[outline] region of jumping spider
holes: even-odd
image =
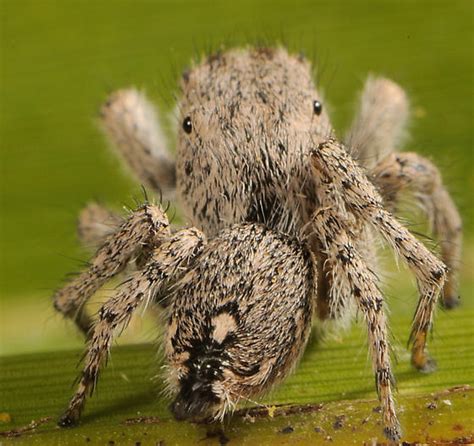
[[[115,331],[125,328],[139,305],[155,304],[167,317],[164,340],[167,365],[165,379],[175,397],[171,409],[176,418],[196,421],[221,419],[241,400],[261,394],[289,374],[305,349],[313,320],[345,319],[357,310],[365,319],[386,437],[399,440],[401,431],[392,394],[393,380],[383,296],[378,286],[375,236],[380,233],[415,274],[420,292],[411,335],[413,366],[425,372],[434,367],[425,347],[439,293],[446,309],[457,305],[457,276],[461,245],[461,220],[453,202],[443,185],[437,167],[416,153],[396,152],[408,118],[408,101],[402,88],[386,78],[369,78],[362,93],[359,110],[344,144],[336,140],[323,100],[313,84],[310,63],[302,57],[291,55],[283,48],[246,48],[220,52],[201,61],[182,76],[179,109],[181,126],[178,130],[176,162],[169,153],[152,106],[143,95],[132,89],[115,92],[102,109],[102,119],[107,135],[142,183],[154,190],[177,191],[180,202],[193,227],[172,231],[165,211],[157,204],[146,203],[124,219],[97,205],[89,205],[80,216],[80,229],[83,239],[99,247],[88,268],[54,295],[55,308],[74,321],[89,339],[79,386],[59,424],[66,427],[78,421],[88,393],[92,394],[101,367],[106,361]],[[442,263],[393,216],[400,193],[407,191],[425,208],[441,245]],[[113,297],[103,305],[94,323],[84,309],[87,300],[107,281],[125,269],[133,260],[135,268]]]

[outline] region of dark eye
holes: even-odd
[[[192,131],[192,124],[191,119],[189,116],[185,118],[182,124],[182,127],[184,131],[188,134],[190,134]]]
[[[320,115],[322,111],[322,103],[317,100],[316,99],[313,103],[313,110],[316,115]]]

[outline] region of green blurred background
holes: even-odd
[[[89,200],[96,199],[119,207],[141,195],[139,185],[124,173],[119,163],[107,148],[96,122],[98,108],[109,92],[117,88],[132,85],[144,89],[159,106],[164,117],[171,111],[179,73],[193,57],[221,44],[233,44],[286,42],[294,51],[303,50],[319,67],[321,85],[330,103],[334,124],[342,132],[351,120],[356,94],[368,73],[384,74],[408,89],[414,112],[408,147],[430,157],[438,164],[463,216],[466,232],[466,240],[463,264],[463,298],[468,307],[472,305],[473,214],[471,196],[474,188],[473,163],[473,5],[472,1],[270,1],[92,1],[0,0],[1,61],[0,100],[1,192],[0,267],[0,353],[14,353],[79,346],[82,342],[73,329],[52,311],[49,297],[68,272],[78,270],[88,255],[79,246],[75,234],[75,219],[80,208]],[[409,295],[396,302],[414,304],[414,292],[412,288]]]

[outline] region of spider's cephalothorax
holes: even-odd
[[[314,86],[308,61],[288,54],[285,49],[251,48],[226,51],[205,59],[183,75],[176,162],[168,151],[151,103],[134,89],[114,93],[101,112],[106,133],[140,181],[154,190],[172,193],[176,187],[180,202],[192,225],[187,229],[171,229],[165,211],[158,205],[146,203],[125,219],[93,203],[81,213],[78,232],[85,243],[99,246],[89,268],[55,294],[55,308],[74,320],[90,341],[78,388],[59,424],[72,425],[79,419],[87,393],[93,390],[101,366],[106,360],[115,329],[125,327],[136,308],[144,303],[157,304],[168,318],[165,330],[166,381],[174,399],[171,409],[176,418],[199,421],[220,419],[240,401],[258,395],[288,375],[305,348],[314,314],[318,320],[347,318],[355,307],[365,319],[386,436],[397,440],[401,434],[392,393],[392,374],[383,299],[375,272],[375,235],[385,237],[417,277],[420,295],[411,336],[413,365],[426,372],[434,368],[425,348],[439,291],[443,291],[443,304],[449,309],[457,303],[457,274],[462,238],[460,218],[434,164],[416,154],[395,152],[405,129],[409,105],[403,89],[385,78],[369,78],[361,97],[360,108],[344,144],[336,140],[322,99]],[[391,215],[402,192],[407,192],[424,206],[440,241],[443,264]],[[84,308],[88,298],[108,280],[124,270],[133,260],[135,269],[112,298],[105,303],[93,323]]]
[[[193,222],[212,236],[224,227],[241,222],[259,222],[282,232],[297,234],[315,207],[315,187],[308,158],[311,149],[331,136],[331,128],[327,114],[322,108],[322,99],[314,87],[309,63],[305,59],[289,56],[285,50],[248,51],[236,50],[214,56],[188,73],[182,80],[183,97],[180,103],[184,131],[179,132],[177,166],[177,188],[181,202]],[[193,127],[187,130],[188,123]]]

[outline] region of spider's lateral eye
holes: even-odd
[[[184,131],[188,134],[190,134],[192,131],[192,122],[190,117],[189,116],[185,118],[182,124],[182,127]]]
[[[318,100],[314,100],[313,103],[313,110],[315,114],[319,116],[321,114],[322,110],[322,103],[319,101]]]

